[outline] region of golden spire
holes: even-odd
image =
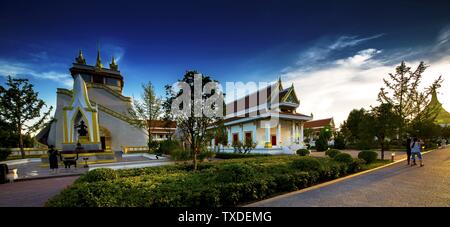
[[[98,49],[97,57],[96,62],[96,63],[95,67],[100,69],[104,67],[103,66],[101,62],[100,54],[100,50]]]
[[[118,65],[115,60],[114,56],[113,55],[112,60],[110,65],[110,69],[113,70],[118,71]]]
[[[81,64],[86,64],[86,61],[83,56],[82,50],[80,48],[79,53],[79,54],[77,58],[75,58],[76,62],[76,63]]]

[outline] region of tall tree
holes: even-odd
[[[378,101],[383,104],[387,103],[392,105],[396,114],[400,116],[399,132],[398,133],[401,139],[403,137],[409,123],[419,115],[426,105],[431,94],[430,89],[420,92],[419,87],[422,77],[422,75],[428,66],[425,65],[424,62],[420,62],[416,69],[412,72],[411,67],[406,66],[405,62],[402,62],[398,67],[397,65],[395,74],[389,73],[389,79],[383,79],[385,87],[382,87],[378,95]],[[430,87],[435,89],[439,87],[442,82],[442,77],[440,76]]]
[[[161,105],[161,99],[157,97],[153,86],[151,82],[145,83],[147,84],[142,84],[143,93],[141,95],[141,101],[135,100],[133,102],[133,106],[129,110],[130,115],[133,120],[133,125],[139,128],[143,128],[147,132],[148,138],[148,143],[149,149],[155,149],[156,147],[152,137],[152,133],[154,126],[154,121],[159,119],[162,112]]]
[[[173,117],[177,122],[177,126],[180,131],[183,138],[190,148],[190,152],[193,152],[194,171],[197,169],[197,156],[206,145],[211,137],[209,127],[213,125],[219,119],[218,116],[214,116],[209,113],[211,110],[221,112],[224,110],[218,109],[223,104],[223,95],[217,86],[209,87],[209,89],[205,89],[210,85],[217,81],[212,80],[209,76],[202,75],[195,71],[188,71],[179,82],[184,86],[177,91],[170,85],[166,86],[168,96],[164,105],[166,112],[171,112]],[[213,96],[222,97],[217,103],[209,103],[208,100]],[[176,114],[173,114],[173,109],[176,108],[182,110]]]
[[[19,147],[21,152],[22,158],[25,158],[24,145],[24,137],[29,136],[44,126],[49,121],[47,121],[53,108],[50,106],[47,112],[41,113],[41,111],[46,105],[44,101],[37,97],[39,93],[34,91],[33,86],[28,79],[14,79],[9,76],[6,83],[7,87],[0,86],[0,119],[11,125],[15,135],[18,135],[19,141]]]
[[[388,103],[382,104],[376,107],[373,107],[369,114],[369,117],[367,121],[371,127],[370,128],[376,138],[379,145],[381,149],[381,159],[384,159],[384,153],[390,140],[397,135],[397,130],[401,121],[401,116],[397,113],[392,105]]]

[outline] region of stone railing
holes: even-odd
[[[43,155],[47,154],[48,149],[46,148],[24,148],[25,155]],[[21,155],[20,148],[10,148],[8,149],[12,151],[11,152],[10,156],[19,156]],[[7,148],[0,148],[0,150],[5,150],[9,148]]]
[[[122,146],[122,152],[125,154],[129,153],[133,153],[142,152],[142,153],[150,151],[148,150],[150,149],[146,146]]]

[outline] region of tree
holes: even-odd
[[[336,132],[334,135],[334,148],[337,149],[345,149],[345,139],[342,132]]]
[[[30,135],[49,123],[48,119],[53,108],[51,105],[47,112],[41,114],[41,110],[47,106],[43,100],[38,98],[39,93],[34,91],[33,85],[29,83],[28,79],[14,79],[9,76],[6,83],[7,88],[0,86],[0,120],[6,122],[2,124],[9,124],[14,135],[18,135],[18,140],[22,158],[25,158],[24,145],[24,137],[30,136]]]
[[[431,90],[419,91],[419,87],[423,73],[427,67],[422,61],[413,72],[410,67],[406,66],[404,60],[398,67],[397,65],[395,74],[389,73],[390,80],[383,79],[385,86],[381,88],[378,97],[378,101],[383,104],[388,103],[393,107],[395,112],[400,118],[398,134],[400,138],[403,138],[409,123],[418,117],[428,102],[429,97],[431,94]],[[442,77],[440,76],[430,87],[434,89],[439,88],[442,82]]]
[[[225,146],[228,142],[228,134],[225,126],[224,125],[223,119],[221,119],[216,122],[216,126],[214,129],[214,138],[216,143]],[[218,151],[220,151],[220,149],[218,146]],[[213,146],[215,145],[213,144],[212,144]]]
[[[366,121],[370,126],[369,130],[373,132],[373,134],[377,139],[378,144],[380,145],[381,151],[381,159],[384,160],[384,151],[385,151],[390,139],[394,138],[398,134],[397,130],[401,121],[401,116],[396,112],[391,104],[387,103],[376,107],[373,107],[371,111],[367,120]]]
[[[150,150],[156,148],[155,144],[152,137],[153,123],[154,125],[155,120],[159,119],[161,112],[161,99],[156,96],[154,88],[151,82],[146,83],[148,84],[141,84],[144,91],[141,95],[141,101],[133,100],[133,106],[129,110],[130,115],[133,120],[133,125],[139,128],[145,129],[148,135],[148,146]]]
[[[341,125],[341,130],[346,140],[351,144],[357,144],[361,139],[361,131],[362,127],[361,123],[363,122],[366,117],[367,111],[363,108],[359,109],[353,109],[349,114],[347,120],[344,121]]]
[[[223,96],[216,83],[208,76],[200,74],[196,71],[187,71],[183,77],[179,82],[180,86],[178,92],[170,85],[166,86],[168,96],[164,105],[166,113],[170,112],[173,117],[177,122],[177,126],[181,135],[188,144],[189,144],[190,150],[194,154],[193,161],[195,171],[197,168],[197,156],[209,141],[211,137],[211,130],[208,129],[221,117],[213,114],[216,110],[219,113],[224,111],[219,107],[223,106]],[[218,97],[217,102],[210,102],[214,97]]]
[[[330,127],[328,126],[325,127],[320,130],[320,132],[319,137],[315,143],[317,151],[324,151],[328,149],[328,143],[332,136],[332,132]]]

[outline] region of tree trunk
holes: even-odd
[[[19,135],[19,146],[22,158],[25,159],[25,154],[24,150],[23,137],[21,127],[21,126],[20,124],[18,129]]]
[[[384,149],[384,143],[381,143],[381,160],[384,160],[384,151],[385,147]]]
[[[193,161],[194,167],[194,171],[198,170],[197,169],[197,152],[194,152],[194,157]]]

